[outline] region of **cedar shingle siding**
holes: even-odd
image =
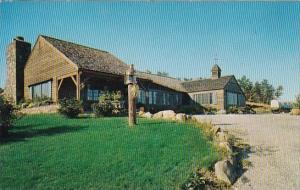
[[[110,53],[100,50],[69,42],[42,35],[38,37],[33,49],[26,63],[24,71],[24,96],[26,100],[31,98],[30,86],[43,83],[51,80],[51,97],[54,101],[65,96],[69,93],[69,96],[74,96],[82,100],[87,101],[88,92],[92,93],[91,89],[98,93],[103,89],[116,90],[121,90],[124,96],[127,94],[123,79],[125,73],[129,66]],[[201,101],[208,104],[204,106],[208,106],[220,109],[226,109],[228,106],[227,101],[234,102],[237,96],[239,98],[237,106],[243,106],[245,103],[244,95],[235,78],[233,75],[227,76],[221,76],[221,70],[218,65],[214,65],[212,69],[212,74],[211,78],[207,79],[187,81],[183,81],[170,77],[165,77],[138,71],[136,73],[138,83],[142,91],[144,105],[148,105],[153,102],[156,98],[151,96],[159,96],[157,102],[166,105],[172,102],[183,104],[192,104],[196,101]],[[172,97],[169,102],[167,98]],[[230,97],[227,97],[228,93]]]

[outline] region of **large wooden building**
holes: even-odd
[[[127,96],[126,87],[124,83],[124,75],[129,66],[108,52],[65,41],[51,37],[40,35],[37,40],[31,52],[31,45],[21,37],[15,38],[7,50],[7,69],[8,75],[5,91],[6,95],[16,102],[22,99],[50,98],[55,102],[62,98],[76,98],[85,102],[90,102],[97,101],[99,96],[103,90],[120,90],[123,96]],[[215,64],[212,69],[212,76],[208,79],[186,81],[184,82],[174,78],[155,75],[137,71],[137,79],[140,89],[139,94],[138,103],[148,108],[157,106],[168,107],[172,107],[191,104],[199,104],[205,106],[213,107],[219,110],[225,109],[231,106],[245,106],[245,97],[234,76],[221,76],[221,69]]]

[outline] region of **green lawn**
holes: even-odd
[[[182,124],[174,122],[140,119],[136,128],[128,128],[127,119],[122,117],[114,118],[91,118],[67,119],[57,115],[34,115],[24,117],[16,122],[15,126],[10,132],[12,137],[0,142],[0,189],[109,189],[176,189],[180,187],[196,167],[210,167],[219,157],[216,151],[203,135],[200,129],[195,127],[191,124]]]

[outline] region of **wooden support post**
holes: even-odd
[[[55,82],[55,86],[54,84],[55,88],[53,88],[53,93],[54,91],[53,95],[54,93],[54,102],[58,103],[58,80],[56,76],[53,81]]]
[[[128,87],[128,117],[129,115],[128,121],[130,126],[136,125],[137,121],[136,123],[136,99],[134,95],[133,94],[133,86],[134,86],[133,84],[129,84]]]
[[[81,92],[80,85],[80,74],[82,73],[78,73],[76,79],[77,77],[77,82],[76,87],[77,93],[76,94],[77,100],[80,100],[80,90]]]

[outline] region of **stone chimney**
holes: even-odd
[[[14,103],[18,103],[24,96],[24,68],[27,60],[31,52],[31,44],[28,42],[24,41],[24,38],[20,36],[15,37],[12,42],[8,45],[6,54],[7,74],[5,90],[5,95],[8,99]]]
[[[221,71],[220,67],[216,64],[214,66],[213,64],[212,71],[211,69],[212,74],[211,78],[213,79],[217,79],[221,77]]]

